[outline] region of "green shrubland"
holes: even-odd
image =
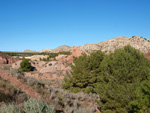
[[[82,91],[86,93],[90,93],[90,92],[99,94],[101,98],[101,101],[97,101],[101,107],[101,111],[104,113],[130,113],[139,112],[146,113],[150,112],[150,61],[147,60],[141,52],[128,45],[121,49],[118,49],[114,51],[115,52],[108,55],[106,55],[100,51],[96,51],[94,52],[89,56],[84,55],[74,59],[72,66],[72,72],[67,74],[69,75],[64,79],[64,83],[62,87],[67,90],[69,90],[73,92],[78,92]]]

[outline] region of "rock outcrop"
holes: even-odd
[[[6,55],[1,52],[0,53],[0,64],[11,64],[19,60],[19,58],[17,58],[11,57]]]

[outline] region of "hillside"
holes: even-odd
[[[36,55],[31,55],[24,58],[29,59],[29,63],[31,63],[33,70],[29,72],[23,72],[20,67],[20,63],[24,60],[23,55],[18,57],[9,55],[9,54],[0,53],[0,83],[1,81],[5,84],[0,87],[1,94],[7,100],[13,98],[13,96],[9,95],[10,89],[13,85],[19,89],[20,93],[14,93],[16,98],[22,94],[27,95],[25,99],[20,99],[16,101],[21,101],[22,104],[31,97],[36,99],[40,98],[48,104],[55,106],[55,111],[63,113],[77,113],[75,112],[84,113],[100,113],[101,109],[101,105],[100,103],[102,98],[104,99],[105,94],[101,96],[104,92],[98,93],[100,82],[98,81],[100,76],[106,77],[107,73],[105,73],[106,69],[112,74],[110,68],[103,68],[103,70],[98,70],[109,63],[110,63],[115,74],[113,75],[117,75],[120,70],[119,76],[123,75],[119,81],[125,81],[123,76],[127,76],[131,72],[138,75],[140,71],[143,75],[145,75],[144,71],[145,67],[141,67],[142,63],[146,66],[148,72],[150,63],[146,58],[150,59],[150,40],[137,36],[131,37],[118,37],[105,41],[97,43],[87,44],[79,47],[75,46],[71,47],[65,45],[57,48],[53,50],[47,49],[43,50],[43,52],[50,52],[48,53],[39,53]],[[77,78],[70,79],[71,81],[67,82],[63,89],[63,85],[66,81],[68,77],[74,76],[76,74]],[[120,63],[120,65],[114,69],[113,68],[114,66],[108,58],[112,59],[113,57],[116,67]],[[8,90],[9,92],[6,92],[6,81],[9,82],[11,87]],[[127,46],[128,52],[124,51],[123,47],[127,45],[131,45],[133,47]],[[75,67],[73,66],[80,66],[74,71],[78,74],[72,72]],[[139,63],[135,69],[132,69],[135,63]],[[134,48],[139,50],[145,54],[145,56],[136,50]],[[1,101],[0,104],[3,103],[5,106],[8,103]],[[100,50],[92,53],[91,52],[95,50]],[[114,52],[116,49],[120,49],[118,51]],[[126,64],[126,69],[124,68],[124,64]],[[108,108],[109,110],[109,105],[113,105],[108,103]],[[70,84],[71,88],[67,89]],[[68,53],[61,51],[69,51]],[[107,54],[111,52],[114,54]],[[81,88],[74,88],[78,86]],[[112,91],[114,95],[118,95],[116,94]],[[119,107],[117,103],[115,106]],[[132,50],[133,53],[129,54]],[[87,76],[86,80],[83,79]],[[141,60],[137,59],[141,57]],[[97,89],[94,89],[96,85]],[[115,98],[117,102],[119,100]],[[118,109],[123,108],[122,106]],[[122,63],[120,62],[122,58]],[[103,63],[101,66],[101,61]],[[136,71],[142,69],[138,72]],[[105,88],[101,90],[105,90]],[[122,65],[122,68],[120,67]],[[130,102],[130,100],[127,101]],[[1,104],[0,107],[1,110]]]
[[[108,41],[103,41],[98,43],[86,44],[82,46],[80,46],[81,49],[86,51],[91,52],[95,50],[100,50],[107,53],[112,52],[114,52],[115,49],[118,49],[123,47],[127,45],[130,45],[136,49],[138,49],[143,53],[149,53],[150,51],[150,39],[146,39],[142,37],[138,36],[133,36],[132,38],[128,37],[127,37],[119,36],[121,37],[116,37],[112,39],[106,40]]]
[[[61,54],[50,59],[46,61],[39,61],[31,58],[30,61],[32,65],[35,69],[34,71],[26,72],[21,71],[20,68],[21,59],[15,62],[10,62],[10,64],[4,64],[6,63],[2,61],[6,59],[2,59],[0,63],[0,77],[5,80],[6,80],[13,85],[17,87],[23,92],[33,98],[37,99],[39,98],[46,102],[49,106],[49,104],[55,106],[55,111],[59,113],[69,113],[72,111],[73,113],[77,112],[81,113],[88,113],[86,112],[93,113],[99,113],[99,107],[95,101],[95,99],[99,100],[100,99],[98,95],[94,94],[85,94],[81,92],[77,94],[73,94],[68,91],[62,90],[61,86],[63,82],[63,78],[66,76],[66,72],[71,70],[69,61],[70,62],[72,62],[75,56],[80,56],[83,52],[78,48],[76,47],[75,46],[71,55],[65,55]],[[7,110],[9,106],[7,107],[7,103],[4,102],[2,108],[1,105],[0,106],[0,113],[3,106],[5,106],[6,105]],[[3,96],[7,99],[6,97],[10,98],[9,97],[8,95],[4,95],[4,93],[0,94]],[[0,86],[0,91],[6,90],[5,86],[2,90]],[[21,103],[21,104],[25,104],[26,102],[24,99]],[[6,57],[6,55],[2,53],[1,55],[4,57]],[[30,99],[28,97],[27,102],[30,102]],[[32,103],[37,105],[39,103]],[[10,101],[9,104],[11,104],[12,105]],[[35,55],[32,56],[35,57]]]

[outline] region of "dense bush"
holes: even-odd
[[[23,59],[21,63],[20,64],[20,69],[25,72],[28,72],[33,70],[33,66],[32,68],[30,61],[29,63],[29,59]]]
[[[101,111],[105,113],[111,113],[109,112],[120,113],[126,113],[141,112],[146,113],[150,112],[150,61],[147,60],[141,52],[128,45],[121,49],[118,49],[114,51],[116,52],[109,54],[111,55],[103,55],[103,53],[94,53],[89,56],[84,55],[74,60],[74,65],[72,65],[72,71],[65,80],[63,87],[65,89],[72,90],[70,91],[76,92],[81,91],[81,90],[88,93],[89,92],[95,92],[100,95],[101,99],[99,103],[101,107]]]

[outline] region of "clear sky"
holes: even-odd
[[[83,45],[86,43],[95,43],[103,41],[119,36],[124,36],[131,37],[137,35],[142,36],[149,39],[150,37],[150,0],[0,0],[0,51],[23,51],[27,49],[39,51],[42,49],[48,48],[53,49],[57,47],[62,45],[66,45],[71,46],[76,45],[78,46]]]

